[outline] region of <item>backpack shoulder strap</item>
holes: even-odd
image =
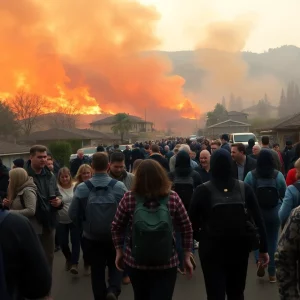
[[[115,179],[111,179],[111,180],[108,184],[107,186],[113,188],[118,181],[118,180]]]
[[[292,185],[300,192],[300,182],[296,182]]]
[[[279,173],[279,171],[278,170],[274,170],[273,174],[272,175],[272,179],[276,179]]]
[[[90,191],[94,188],[94,185],[90,182],[92,181],[88,180],[84,182]]]
[[[257,179],[258,175],[256,169],[255,169],[251,171],[252,177],[256,179]]]
[[[9,214],[9,211],[5,210],[0,210],[0,226],[1,224]]]
[[[239,181],[239,186],[242,198],[243,203],[246,204],[245,195],[245,186],[244,182],[239,180],[238,183]]]

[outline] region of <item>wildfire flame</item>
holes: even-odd
[[[45,112],[54,112],[63,107],[73,107],[77,113],[88,114],[125,112],[141,116],[147,108],[147,118],[161,125],[170,117],[182,116],[192,118],[199,114],[199,108],[184,96],[183,91],[184,79],[179,76],[171,75],[172,67],[167,59],[153,52],[145,52],[158,47],[159,41],[153,34],[155,22],[160,18],[154,9],[128,0],[89,0],[88,5],[85,0],[70,1],[9,0],[0,2],[0,42],[1,46],[0,97],[6,99],[13,98],[19,88],[43,96],[47,103]]]

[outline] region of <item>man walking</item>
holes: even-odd
[[[27,163],[26,169],[29,176],[33,177],[34,182],[37,187],[37,195],[36,218],[42,226],[42,231],[39,237],[44,250],[51,270],[52,270],[55,244],[55,232],[58,224],[57,219],[57,211],[63,208],[63,203],[61,199],[61,195],[58,189],[55,176],[47,167],[47,147],[40,145],[35,145],[30,150],[30,159]]]
[[[127,190],[124,184],[120,181],[113,179],[108,175],[107,171],[109,167],[109,161],[107,153],[97,152],[92,156],[92,167],[94,171],[93,177],[89,180],[77,186],[72,203],[69,209],[69,215],[72,221],[78,226],[83,226],[83,240],[86,260],[91,265],[91,275],[92,287],[95,300],[116,300],[121,291],[121,287],[122,273],[118,271],[115,265],[116,252],[112,240],[110,227],[116,212],[118,204]],[[106,284],[105,273],[106,267],[108,267],[108,288]]]

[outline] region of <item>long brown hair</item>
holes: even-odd
[[[60,178],[62,174],[67,174],[69,176],[70,182],[70,186],[72,186],[72,178],[69,168],[65,167],[64,167],[60,169],[59,169],[57,177],[57,183],[61,186],[62,186],[61,183]]]
[[[138,195],[145,197],[149,199],[155,199],[166,196],[170,193],[171,187],[171,183],[168,177],[166,172],[159,163],[150,159],[148,159],[141,162],[136,171],[132,191]]]

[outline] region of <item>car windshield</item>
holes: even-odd
[[[255,136],[256,135],[250,134],[246,134],[244,135],[235,135],[234,138],[235,143],[242,142],[247,142],[250,140],[248,139],[253,139],[256,143],[257,141],[257,140]]]
[[[123,151],[126,149],[126,145],[120,145],[119,148],[122,152]]]
[[[84,150],[83,151],[85,155],[88,154],[92,154],[96,152],[96,148],[92,147],[94,148],[85,148],[80,150]]]

